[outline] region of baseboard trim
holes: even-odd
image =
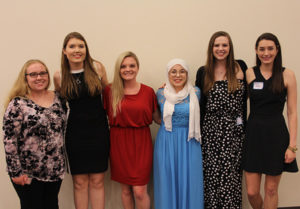
[[[300,206],[295,206],[293,207],[280,207],[277,209],[300,209]]]

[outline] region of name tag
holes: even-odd
[[[236,125],[242,125],[243,123],[243,121],[241,117],[238,117],[236,123]]]
[[[254,82],[253,87],[253,89],[259,89],[257,90],[263,89],[264,83],[262,82]]]

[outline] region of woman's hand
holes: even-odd
[[[20,175],[19,177],[12,178],[12,181],[16,184],[24,186],[24,183],[25,185],[28,181],[28,177],[25,173],[24,175]]]
[[[285,163],[290,163],[294,161],[296,157],[296,153],[295,153],[289,149],[287,149],[285,153]]]

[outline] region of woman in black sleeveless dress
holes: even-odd
[[[101,93],[103,88],[108,84],[104,66],[99,62],[94,61],[90,56],[87,44],[82,35],[76,32],[67,35],[63,44],[61,69],[62,75],[60,79],[60,72],[55,73],[54,81],[56,89],[60,89],[61,95],[68,101],[69,109],[69,114],[66,135],[66,146],[70,168],[73,180],[74,190],[74,199],[76,208],[87,209],[89,198],[93,209],[104,209],[104,173],[108,167],[109,145],[109,131],[106,113],[103,107]]]
[[[246,132],[246,139],[243,156],[243,169],[245,170],[248,198],[253,209],[270,208],[277,208],[278,196],[278,188],[282,171],[293,172],[297,172],[298,169],[295,157],[296,157],[297,107],[296,100],[297,92],[295,74],[290,70],[282,67],[282,61],[280,44],[276,36],[269,33],[265,33],[260,36],[256,43],[256,67],[247,70],[247,82],[249,86],[250,110]],[[265,174],[265,194],[264,201],[259,192],[260,192],[261,175]],[[284,118],[282,114],[286,99],[287,104],[289,131],[286,125]]]

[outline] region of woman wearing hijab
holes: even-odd
[[[167,65],[167,77],[166,86],[157,92],[157,97],[162,117],[161,125],[156,138],[154,153],[154,196],[156,209],[178,209],[203,208],[203,185],[202,162],[202,157],[200,141],[201,137],[200,132],[200,111],[199,107],[200,91],[198,87],[193,87],[188,80],[188,75],[189,69],[185,61],[181,59],[173,59]]]

